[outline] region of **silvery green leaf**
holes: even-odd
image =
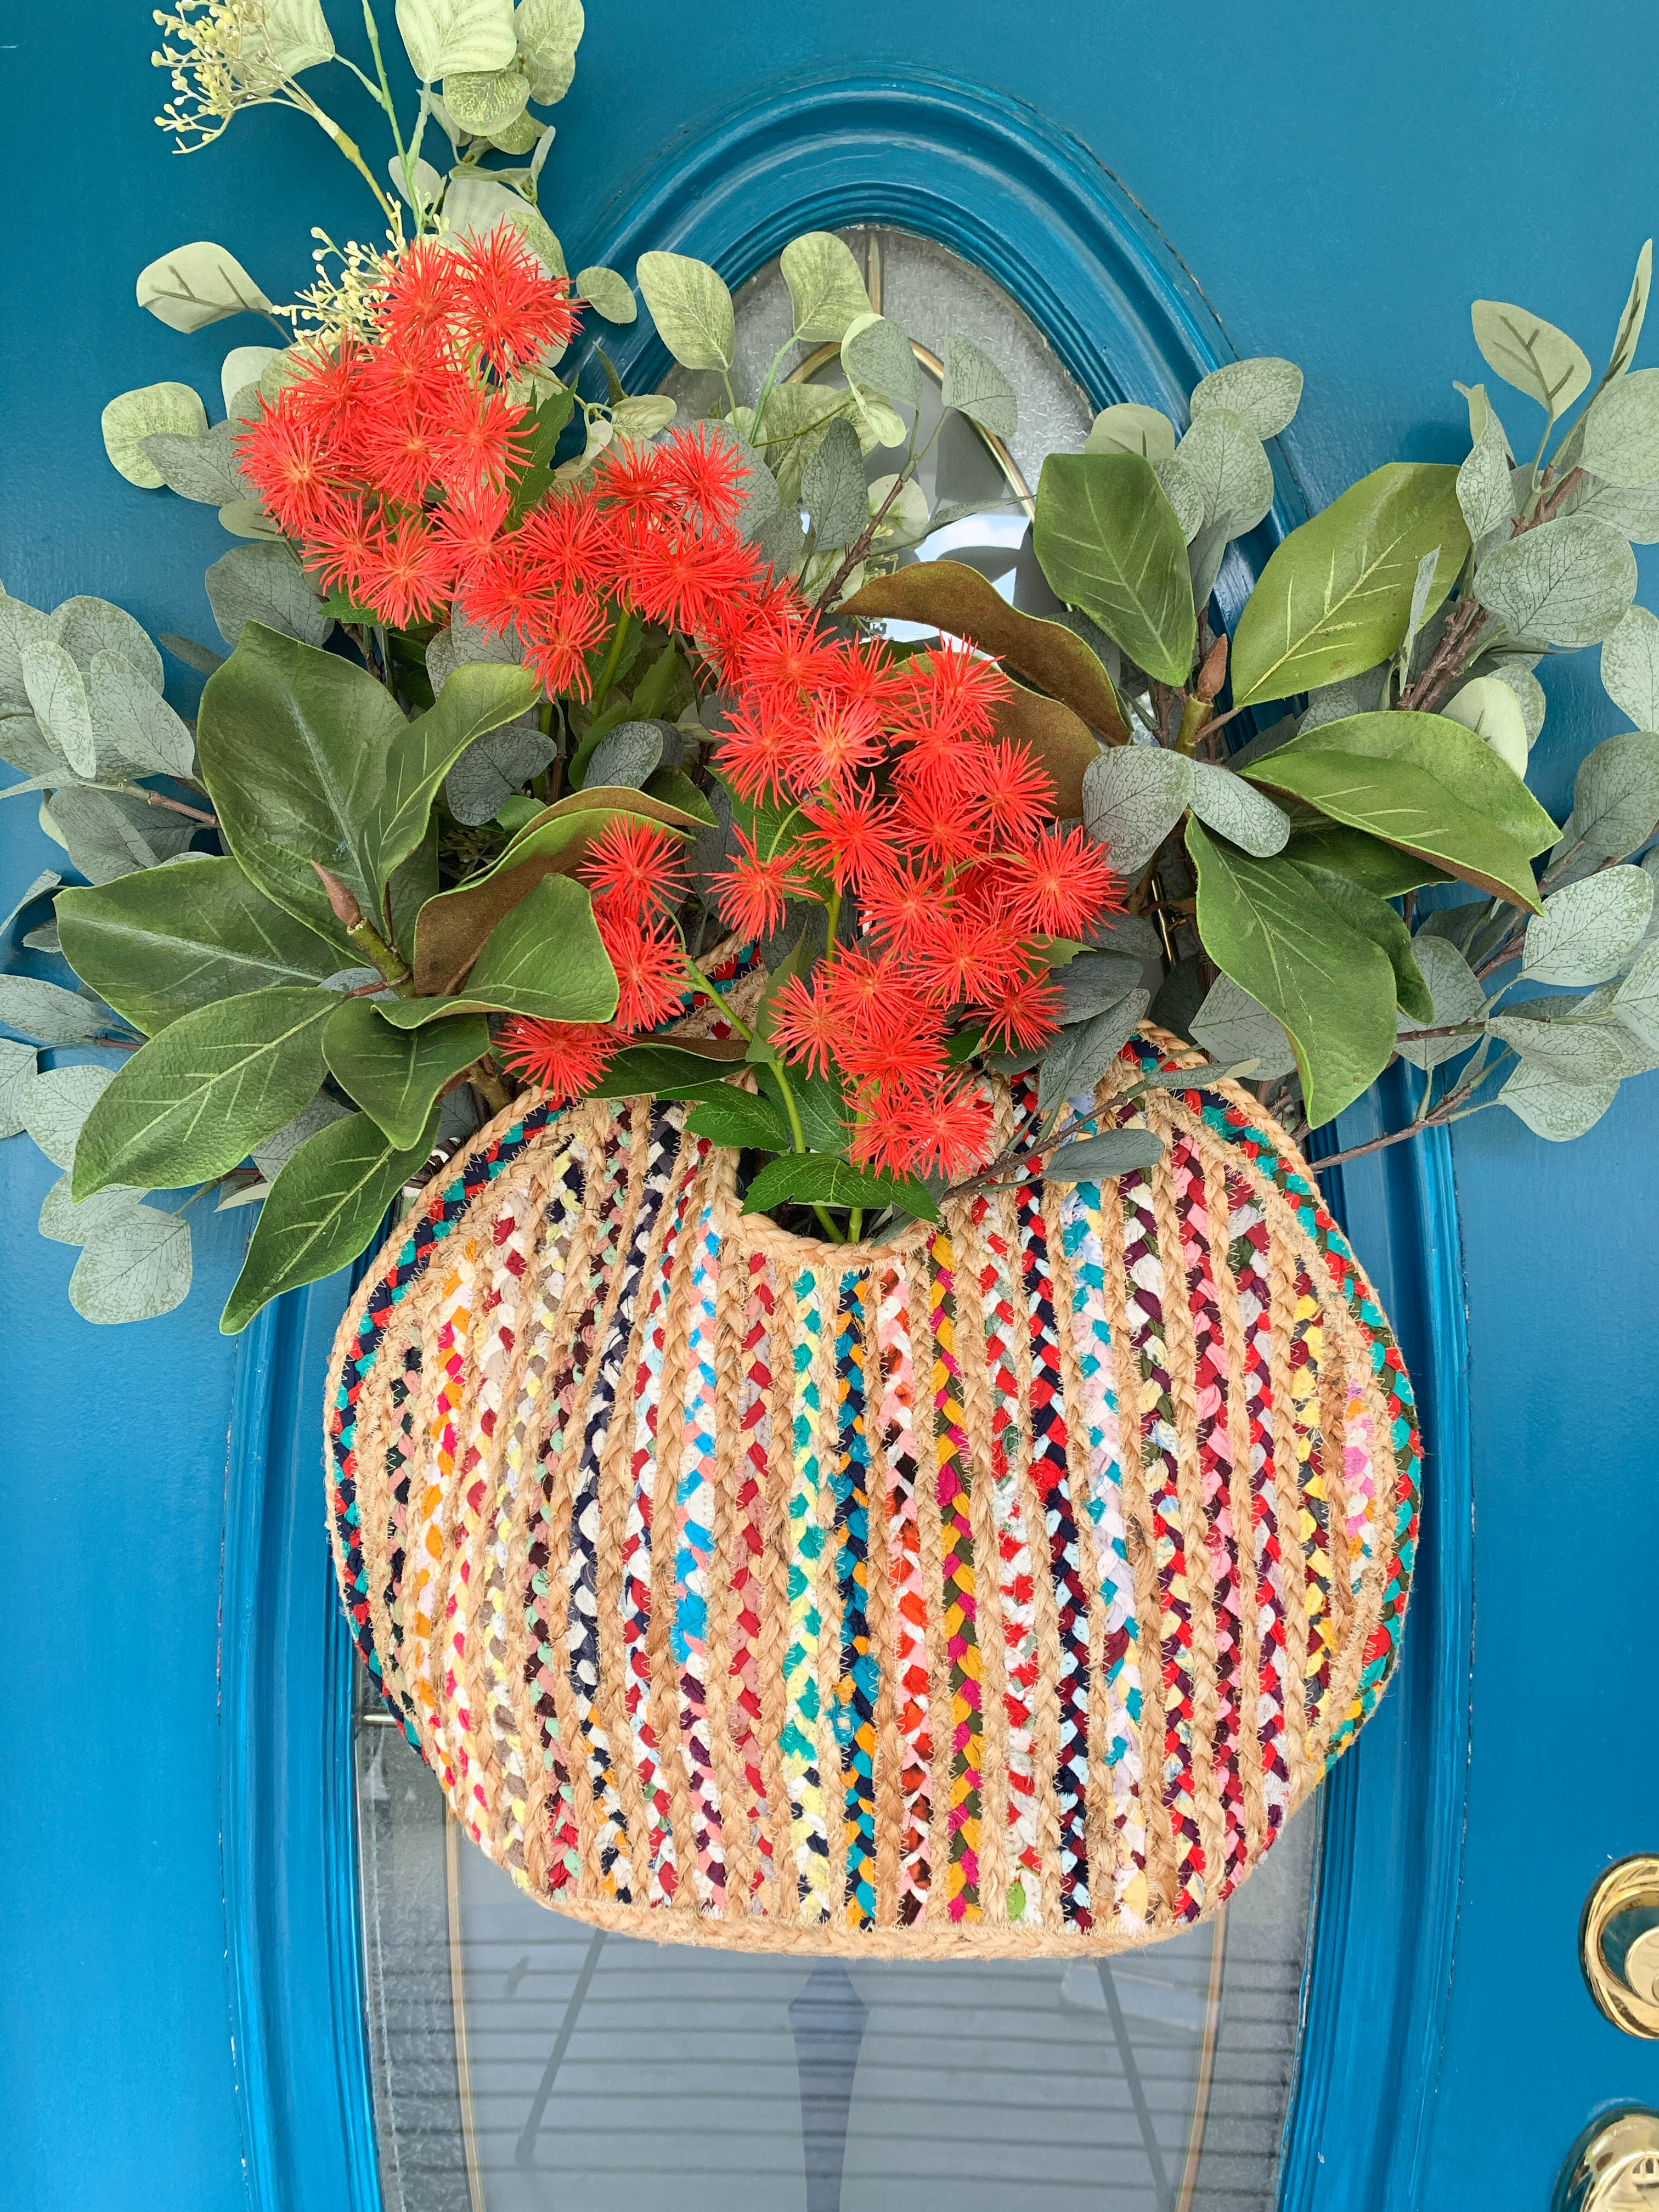
[[[1634,487],[1615,486],[1597,477],[1584,473],[1566,491],[1556,510],[1557,516],[1582,512],[1606,523],[1631,542],[1638,544],[1659,544],[1659,484]]]
[[[1261,438],[1242,416],[1219,405],[1196,415],[1176,456],[1204,502],[1204,530],[1218,532],[1223,544],[1253,529],[1271,507],[1273,492],[1272,471]]]
[[[416,76],[427,85],[447,79],[452,73],[488,72],[504,69],[513,61],[516,49],[514,15],[510,0],[396,0],[396,21]]]
[[[1559,646],[1577,647],[1602,641],[1632,605],[1638,581],[1636,562],[1629,544],[1607,525],[1581,513],[1557,518],[1498,546],[1480,561],[1474,577],[1474,596],[1516,636],[1537,635]]]
[[[450,72],[444,78],[444,98],[451,115],[466,132],[477,137],[492,137],[508,129],[524,112],[531,97],[528,80],[518,68],[508,66],[492,70]]]
[[[63,877],[55,871],[46,870],[37,874],[24,890],[9,912],[0,923],[0,936],[3,936],[27,905],[48,890],[54,890],[61,885]]]
[[[78,595],[62,602],[47,618],[47,635],[67,650],[83,673],[89,673],[94,657],[100,649],[121,653],[159,692],[163,688],[164,676],[160,653],[141,625],[120,607],[95,597]]]
[[[1481,672],[1513,690],[1521,706],[1523,727],[1528,749],[1536,741],[1544,723],[1547,702],[1542,686],[1523,661],[1492,661]]]
[[[1652,944],[1640,954],[1626,976],[1613,988],[1610,1004],[1617,1022],[1632,1033],[1648,1050],[1659,1051],[1659,944]]]
[[[292,76],[333,58],[336,50],[319,0],[266,0],[261,26],[263,47],[282,76]]]
[[[436,633],[426,648],[426,665],[435,696],[456,666],[477,663],[510,666],[519,664],[522,652],[516,632],[492,633],[469,620],[458,605],[448,625]]]
[[[806,538],[798,507],[781,505],[762,526],[749,532],[750,538],[780,581],[793,577],[798,571],[805,552]]]
[[[980,349],[955,332],[945,337],[941,398],[942,406],[963,412],[983,428],[1005,440],[1015,436],[1018,428],[1018,404],[1014,389],[998,367]]]
[[[1575,781],[1571,827],[1573,837],[1597,859],[1619,859],[1641,849],[1659,829],[1659,735],[1648,730],[1621,732],[1594,749],[1581,763]]]
[[[1291,818],[1266,794],[1225,768],[1209,763],[1193,763],[1190,805],[1197,817],[1211,829],[1257,858],[1270,857],[1282,850],[1291,835]]]
[[[1069,963],[1051,971],[1050,979],[1060,991],[1062,1005],[1058,1018],[1063,1027],[1096,1017],[1139,983],[1144,963],[1139,955],[1116,951],[1087,951],[1076,955]]]
[[[1136,403],[1121,403],[1105,409],[1096,416],[1084,442],[1084,453],[1126,452],[1140,453],[1154,464],[1171,459],[1176,448],[1176,431],[1169,417],[1156,409]]]
[[[53,828],[77,870],[93,884],[101,884],[184,853],[195,827],[187,820],[126,794],[90,788],[71,788],[54,792],[49,811]]]
[[[1063,1031],[1044,1057],[1039,1073],[1039,1105],[1046,1109],[1067,1098],[1091,1092],[1143,1018],[1151,1002],[1149,993],[1139,988],[1127,993],[1087,1023]]]
[[[1118,747],[1102,753],[1084,770],[1084,820],[1091,837],[1109,846],[1115,871],[1133,882],[1142,873],[1194,799],[1194,765],[1186,757],[1156,747]]]
[[[0,975],[0,1024],[39,1044],[52,1046],[87,1043],[94,1040],[105,1025],[102,1012],[94,1001],[43,980],[20,975]]]
[[[1647,486],[1659,480],[1659,369],[1649,368],[1631,373],[1604,387],[1589,406],[1583,424],[1582,465],[1591,473],[1612,484],[1626,487]]]
[[[1500,757],[1516,775],[1525,777],[1528,748],[1525,716],[1517,692],[1494,676],[1482,676],[1469,680],[1438,710],[1445,718],[1469,729]]]
[[[1648,240],[1639,252],[1626,304],[1621,314],[1607,368],[1601,380],[1603,387],[1625,374],[1633,359],[1644,320],[1650,288],[1653,240]]]
[[[1508,383],[1537,400],[1552,420],[1559,417],[1587,386],[1591,373],[1589,361],[1573,340],[1555,326],[1518,307],[1500,301],[1476,301],[1471,308],[1474,335],[1484,359]]]
[[[88,1239],[71,1275],[69,1288],[70,1303],[82,1317],[94,1323],[109,1324],[156,1317],[175,1309],[188,1294],[191,1279],[191,1229],[188,1218],[143,1203],[118,1216]]]
[[[1265,1080],[1291,1073],[1296,1063],[1287,1035],[1280,1024],[1260,1002],[1226,976],[1220,975],[1208,992],[1192,1022],[1193,1039],[1218,1062],[1227,1066],[1246,1060],[1254,1061],[1255,1074]]]
[[[1298,719],[1294,716],[1284,716],[1238,747],[1229,756],[1228,763],[1236,772],[1264,758],[1286,744],[1298,733]]]
[[[1645,608],[1632,605],[1601,644],[1601,676],[1607,694],[1640,730],[1659,729],[1659,619]]]
[[[80,1130],[95,1103],[115,1078],[113,1069],[83,1064],[37,1073],[22,1097],[23,1127],[52,1164],[65,1170],[70,1169]]]
[[[1303,371],[1291,362],[1276,357],[1256,357],[1228,363],[1203,378],[1192,393],[1188,409],[1195,425],[1200,414],[1223,409],[1240,417],[1261,441],[1281,434],[1295,416],[1304,386]]]
[[[1501,422],[1489,402],[1484,385],[1477,384],[1467,392],[1473,449],[1458,470],[1457,498],[1472,539],[1477,544],[1494,530],[1508,527],[1515,513],[1508,441]]]
[[[459,758],[445,780],[445,797],[451,811],[465,826],[477,826],[493,818],[506,799],[547,767],[556,751],[556,741],[536,727],[514,725],[479,739]]]
[[[802,471],[802,501],[809,514],[817,550],[846,548],[865,531],[870,518],[864,464],[858,439],[850,424],[843,419],[834,422]]]
[[[50,617],[26,603],[0,593],[0,710],[8,713],[27,708],[27,696],[21,673],[21,653],[25,643],[42,641],[50,636]]]
[[[228,418],[198,436],[161,433],[142,439],[141,448],[167,485],[176,493],[198,502],[222,507],[252,496],[252,489],[237,466],[232,444],[240,426]]]
[[[412,162],[409,177],[405,178],[404,164],[395,154],[389,157],[386,168],[392,183],[400,198],[422,214],[437,206],[444,195],[445,179],[434,166],[418,157]]]
[[[587,763],[583,781],[586,787],[620,786],[642,789],[648,777],[662,763],[664,733],[651,721],[632,721],[621,724],[600,738]]]
[[[555,104],[563,97],[574,78],[575,52],[586,26],[581,0],[523,0],[513,12],[513,27],[531,83],[531,98],[538,105]]]
[[[94,656],[90,674],[89,704],[92,726],[100,759],[106,750],[129,763],[141,773],[189,777],[193,766],[195,748],[191,732],[159,692],[151,687],[123,653],[100,652]]]
[[[1204,526],[1206,510],[1203,489],[1178,451],[1165,459],[1154,459],[1152,465],[1158,481],[1176,515],[1184,538],[1189,545]],[[1116,451],[1126,449],[1119,446],[1096,449]]]
[[[532,185],[537,183],[556,134],[555,126],[550,123],[541,126],[534,145],[529,167],[529,178]],[[622,319],[632,321],[635,315],[630,314]]]
[[[219,1212],[237,1210],[256,1203],[262,1203],[269,1193],[270,1184],[262,1180],[251,1183],[234,1187],[216,1201],[213,1211]]]
[[[873,480],[866,487],[868,517],[873,519],[892,495],[872,539],[872,550],[889,551],[919,543],[940,526],[929,514],[926,492],[914,477],[895,489],[897,479],[891,474]]]
[[[325,1091],[322,1091],[281,1128],[252,1149],[251,1157],[267,1183],[270,1182],[303,1142],[332,1123],[346,1117],[349,1110]]]
[[[520,194],[487,172],[462,170],[451,173],[441,213],[444,229],[458,237],[488,238],[504,220],[513,224],[527,245],[555,277],[566,274],[562,252],[558,241],[540,216]]]
[[[23,1100],[33,1080],[37,1066],[36,1050],[30,1045],[0,1038],[0,1139],[20,1133],[23,1129]]]
[[[84,678],[67,649],[48,638],[25,645],[20,656],[27,697],[38,724],[77,776],[90,777],[97,771],[97,750]]]
[[[249,544],[234,548],[208,568],[204,581],[216,623],[228,644],[234,648],[248,620],[315,647],[322,647],[332,625],[303,575],[295,556],[285,544]]]
[[[1638,866],[1626,865],[1606,869],[1545,898],[1541,913],[1528,921],[1524,940],[1522,974],[1527,980],[1551,984],[1596,985],[1610,978],[1642,941],[1654,907],[1654,878]]]
[[[587,301],[605,320],[618,325],[631,324],[637,319],[638,307],[633,289],[618,272],[603,265],[592,264],[579,271],[575,279],[575,294]]]
[[[60,955],[62,950],[60,933],[55,921],[50,921],[25,933],[21,941],[26,949]]]
[[[1421,627],[1442,550],[1437,545],[1419,561],[1405,633],[1397,659],[1398,664],[1402,669],[1409,670],[1413,648]]]
[[[1309,695],[1309,705],[1299,726],[1303,732],[1358,714],[1377,710],[1388,671],[1382,665],[1316,689]]]
[[[226,356],[221,368],[221,388],[227,416],[239,416],[238,399],[249,386],[257,389],[268,363],[280,358],[284,349],[279,347],[249,344],[231,349]],[[149,427],[158,430],[198,431],[205,427],[205,417],[200,424],[156,423]]]
[[[867,310],[851,319],[841,341],[841,360],[849,384],[861,394],[872,394],[914,406],[920,404],[924,389],[921,374],[908,337],[897,323]]]
[[[249,499],[228,503],[218,509],[218,520],[228,533],[240,538],[274,543],[283,535],[278,526],[258,500]]]
[[[779,260],[792,301],[793,337],[806,343],[842,342],[852,323],[872,313],[865,281],[849,246],[832,232],[817,231],[798,236],[784,246]]]
[[[1095,1182],[1143,1171],[1162,1157],[1164,1148],[1162,1139],[1146,1127],[1129,1127],[1114,1129],[1062,1145],[1052,1154],[1042,1171],[1044,1179],[1057,1183]]]
[[[1486,1024],[1491,1034],[1516,1051],[1523,1061],[1540,1068],[1559,1079],[1577,1084],[1618,1081],[1624,1072],[1624,1054],[1611,1026],[1559,1017],[1539,1018],[1512,1013],[1490,1015]]]
[[[216,244],[204,240],[191,242],[148,264],[136,281],[136,301],[174,330],[188,335],[217,320],[244,312],[270,313],[271,304],[233,254]]]
[[[1412,952],[1434,1003],[1434,1023],[1419,1025],[1402,1015],[1398,1019],[1397,1050],[1401,1057],[1425,1072],[1465,1052],[1474,1041],[1474,1034],[1461,1037],[1415,1038],[1414,1032],[1420,1027],[1443,1027],[1480,1020],[1486,1003],[1484,990],[1463,954],[1448,937],[1420,929],[1412,939]],[[1471,915],[1484,909],[1471,907]]]
[[[178,382],[163,382],[124,392],[105,405],[100,420],[105,449],[114,468],[128,481],[143,489],[160,488],[165,481],[160,471],[143,449],[143,441],[152,434],[170,434],[190,438],[207,430],[206,411],[199,396],[192,387]]]
[[[1106,915],[1089,931],[1087,942],[1093,947],[1128,956],[1141,963],[1162,958],[1162,945],[1155,925],[1144,915]]]
[[[1539,1136],[1550,1141],[1566,1141],[1585,1133],[1607,1109],[1616,1093],[1619,1079],[1615,1075],[1589,1080],[1563,1079],[1535,1061],[1522,1060],[1498,1093],[1498,1099]]]
[[[626,398],[615,403],[611,411],[614,434],[638,443],[644,443],[668,427],[674,418],[677,404],[664,394],[647,394]]]
[[[131,1187],[110,1186],[76,1206],[70,1199],[70,1177],[67,1171],[58,1176],[46,1192],[39,1216],[39,1233],[52,1241],[82,1248],[94,1234],[136,1206],[144,1193]]]
[[[694,369],[728,371],[735,355],[735,327],[731,294],[716,270],[699,259],[670,252],[653,252],[641,255],[636,268],[637,285],[665,344],[679,365]]]
[[[476,1098],[470,1084],[463,1084],[444,1094],[440,1103],[440,1117],[434,1143],[456,1145],[463,1141],[481,1125]]]

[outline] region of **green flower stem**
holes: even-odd
[[[401,213],[383,191],[355,141],[323,109],[296,87],[301,112],[309,114],[365,179],[386,216],[389,226],[401,237],[402,232]]]
[[[855,1207],[851,1210],[848,1230],[849,1242],[857,1243],[861,1238],[863,1229],[863,1208]]]
[[[510,1096],[489,1056],[486,1054],[467,1067],[456,1082],[466,1081],[483,1096],[493,1113],[500,1113],[511,1103]]]
[[[603,705],[615,677],[631,619],[630,613],[624,610],[620,613],[617,629],[594,688],[592,712],[596,715]]]
[[[1196,696],[1185,697],[1176,742],[1176,751],[1190,758],[1194,757],[1199,735],[1211,718],[1210,703]]]

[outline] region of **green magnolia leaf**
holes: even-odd
[[[515,67],[507,66],[481,72],[453,70],[445,73],[443,100],[452,118],[471,135],[493,137],[507,131],[522,116],[531,97],[528,79]]]
[[[431,709],[394,735],[386,752],[383,786],[362,830],[362,846],[378,909],[380,894],[395,869],[416,849],[425,836],[434,797],[449,769],[477,738],[513,720],[532,704],[538,692],[536,680],[524,668],[473,662],[454,669]]]
[[[686,1121],[687,1133],[734,1149],[750,1148],[773,1152],[787,1152],[791,1138],[785,1119],[772,1102],[726,1085],[721,1094],[698,1105]]]
[[[216,623],[227,642],[234,648],[247,622],[319,647],[325,642],[332,623],[305,580],[293,551],[284,544],[252,544],[236,547],[207,569],[204,581]]]
[[[89,717],[98,755],[125,762],[139,773],[189,777],[195,763],[194,739],[186,726],[124,654],[100,651],[93,656],[88,690]]]
[[[886,1176],[854,1167],[842,1157],[821,1153],[788,1154],[769,1162],[755,1176],[744,1200],[744,1213],[766,1212],[787,1202],[818,1203],[842,1208],[860,1208],[868,1212],[895,1206],[924,1221],[937,1222],[941,1216],[925,1185],[913,1178]]]
[[[1153,463],[1170,459],[1176,451],[1176,433],[1168,417],[1156,409],[1134,403],[1121,403],[1105,409],[1095,416],[1082,450],[1086,453],[1121,452],[1139,454]]]
[[[1210,763],[1193,762],[1190,808],[1207,827],[1256,857],[1267,858],[1283,849],[1291,834],[1291,818],[1253,785],[1226,769]]]
[[[409,1032],[389,1027],[370,1000],[346,1000],[340,1004],[325,1028],[321,1047],[328,1068],[343,1090],[370,1115],[394,1146],[409,1146],[417,1142],[441,1090],[485,1053],[489,1046],[489,1024],[483,1014],[462,1015]]]
[[[161,382],[119,394],[105,406],[100,421],[106,450],[113,467],[128,481],[144,489],[160,488],[166,479],[144,450],[142,441],[155,433],[192,438],[207,430],[206,409],[193,387],[178,382]]]
[[[1240,705],[1280,698],[1358,674],[1390,658],[1398,649],[1409,622],[1419,562],[1437,546],[1441,556],[1423,611],[1426,620],[1449,593],[1469,545],[1458,501],[1456,469],[1435,463],[1389,464],[1366,477],[1279,544],[1265,567],[1237,627],[1231,659],[1234,702]]]
[[[840,343],[851,323],[872,312],[864,279],[850,248],[833,233],[817,231],[798,236],[783,247],[779,261],[792,299],[794,337],[810,343],[830,341]]]
[[[313,1097],[322,1081],[321,1030],[340,1001],[337,993],[277,985],[200,1008],[170,1024],[124,1066],[90,1114],[76,1148],[72,1188],[77,1201],[112,1183],[168,1188],[210,1180],[236,1165]]]
[[[210,241],[193,241],[148,264],[140,273],[136,284],[137,302],[173,329],[188,335],[214,322],[245,311],[269,314],[272,305],[232,253]]]
[[[636,282],[664,343],[677,362],[689,369],[729,370],[735,355],[735,328],[731,294],[716,271],[707,264],[684,255],[653,251],[640,257],[636,270]]]
[[[1509,446],[1503,425],[1488,399],[1484,385],[1477,384],[1468,392],[1472,450],[1457,471],[1457,494],[1460,507],[1471,539],[1478,543],[1497,529],[1508,528],[1515,512]]]
[[[576,295],[587,301],[605,319],[620,326],[633,323],[637,318],[637,306],[633,289],[618,272],[603,265],[592,264],[577,272],[574,285]]]
[[[1042,1059],[1038,1077],[1039,1105],[1045,1109],[1066,1099],[1090,1094],[1145,1017],[1151,1001],[1148,992],[1137,988],[1127,992],[1085,1024],[1062,1031]]]
[[[1042,465],[1034,528],[1034,549],[1049,585],[1061,600],[1089,615],[1138,665],[1161,682],[1184,685],[1190,672],[1197,629],[1183,532],[1148,461],[1140,456],[1121,453],[1048,457]]]
[[[1583,422],[1582,465],[1595,476],[1618,487],[1645,486],[1659,481],[1659,369],[1650,368],[1633,372],[1604,386],[1588,410]]]
[[[40,979],[24,975],[0,975],[0,1023],[41,1045],[66,1045],[92,1042],[106,1027],[105,1018],[95,1002]]]
[[[574,79],[575,53],[586,25],[581,0],[522,0],[513,14],[514,30],[531,82],[532,100],[540,105],[556,104],[564,95]]]
[[[114,1079],[114,1072],[106,1067],[81,1065],[35,1073],[22,1098],[23,1127],[53,1164],[66,1170],[71,1166],[80,1133],[91,1110]]]
[[[870,520],[864,466],[857,437],[850,424],[842,420],[834,422],[802,471],[802,500],[808,511],[817,550],[840,549],[852,544]]]
[[[1189,407],[1194,424],[1202,413],[1223,409],[1242,418],[1260,440],[1278,436],[1286,428],[1297,410],[1304,386],[1303,372],[1293,362],[1276,357],[1258,357],[1227,363],[1203,379],[1192,392]]]
[[[1401,917],[1384,900],[1341,875],[1304,866],[1304,872],[1327,901],[1332,912],[1351,928],[1382,948],[1394,972],[1396,1000],[1401,1009],[1411,1018],[1425,1024],[1432,1018],[1434,1003],[1431,990],[1413,957],[1412,938]]]
[[[1431,997],[1431,1016],[1420,1023],[1401,1013],[1396,1048],[1401,1058],[1425,1072],[1467,1051],[1475,1041],[1474,1030],[1463,1036],[1416,1038],[1412,1032],[1421,1027],[1445,1028],[1453,1024],[1479,1023],[1486,1004],[1485,992],[1462,951],[1448,939],[1419,931],[1412,942],[1413,955]]]
[[[38,724],[77,776],[90,777],[97,773],[97,750],[85,681],[79,667],[65,647],[46,637],[24,644],[18,655],[28,702]]]
[[[1284,1026],[1252,995],[1223,973],[1209,990],[1191,1024],[1192,1040],[1224,1066],[1252,1061],[1256,1077],[1270,1080],[1291,1073],[1297,1064]]]
[[[1596,747],[1581,763],[1575,781],[1571,833],[1594,858],[1620,859],[1642,848],[1659,829],[1659,735],[1646,730],[1621,732]]]
[[[1308,752],[1346,752],[1407,762],[1429,773],[1466,807],[1484,817],[1531,855],[1545,850],[1558,836],[1556,825],[1515,772],[1470,731],[1443,716],[1410,711],[1352,716],[1322,726],[1315,735],[1297,738],[1249,772],[1253,779],[1271,781],[1270,769],[1279,758]]]
[[[1602,641],[1618,624],[1632,601],[1638,581],[1636,561],[1629,544],[1608,525],[1581,512],[1561,516],[1496,546],[1480,563],[1474,580],[1474,596],[1515,635],[1545,639],[1562,647],[1578,647]]]
[[[1131,883],[1142,874],[1194,799],[1195,782],[1194,765],[1186,757],[1158,747],[1131,745],[1104,751],[1091,763],[1083,777],[1083,817],[1090,836],[1109,848],[1115,870]]]
[[[451,75],[503,70],[513,62],[517,48],[512,0],[397,0],[395,20],[416,78],[428,84],[447,79]]]
[[[1552,421],[1562,416],[1588,386],[1592,370],[1587,356],[1567,334],[1521,307],[1500,301],[1476,301],[1471,309],[1474,335],[1484,359],[1504,380],[1538,401]]]
[[[320,985],[340,967],[337,949],[262,895],[232,858],[179,860],[93,889],[70,889],[60,895],[57,910],[64,951],[79,977],[143,1033],[154,1035],[182,1015],[246,991],[279,985]]]
[[[1632,605],[1607,636],[1601,649],[1601,678],[1608,696],[1641,731],[1659,730],[1659,619],[1645,608]]]
[[[1285,1028],[1295,1051],[1310,1123],[1315,1127],[1334,1117],[1368,1087],[1392,1056],[1395,1034],[1395,976],[1384,951],[1334,913],[1322,886],[1304,869],[1282,857],[1260,861],[1222,843],[1190,820],[1185,837],[1197,871],[1197,921],[1203,947],[1218,968],[1267,1008]]]
[[[841,341],[841,359],[849,383],[860,392],[872,393],[915,406],[920,404],[925,390],[921,369],[908,335],[898,324],[869,310],[867,307],[850,322]]]
[[[1616,1075],[1587,1079],[1563,1079],[1538,1061],[1523,1060],[1498,1093],[1498,1098],[1539,1136],[1551,1141],[1566,1141],[1585,1133],[1609,1107],[1619,1086]]]
[[[176,1308],[189,1293],[192,1272],[190,1224],[178,1213],[135,1202],[104,1222],[87,1239],[69,1282],[69,1301],[83,1319],[99,1325],[155,1318]]]
[[[1595,985],[1609,980],[1641,945],[1654,908],[1654,879],[1643,868],[1627,865],[1607,868],[1552,894],[1526,930],[1521,974],[1527,980],[1547,984]]]
[[[487,1011],[521,1013],[538,1019],[576,1022],[608,1021],[616,1014],[617,981],[593,921],[591,896],[586,888],[562,876],[548,875],[534,884],[494,927],[463,987],[450,997],[380,1002],[380,1014],[399,1029],[415,1028],[453,1012]]]
[[[994,362],[965,337],[954,333],[945,337],[940,400],[945,409],[956,409],[995,436],[1006,439],[1015,436],[1018,428],[1018,402],[1014,388]]]
[[[1164,1152],[1164,1142],[1152,1131],[1142,1127],[1127,1127],[1061,1145],[1050,1157],[1042,1172],[1045,1180],[1059,1183],[1097,1182],[1145,1170],[1155,1164]]]
[[[351,1115],[325,1127],[304,1141],[276,1173],[262,1207],[243,1267],[221,1318],[222,1332],[236,1334],[269,1299],[300,1285],[321,1279],[359,1256],[400,1188],[428,1159],[440,1115],[434,1107],[416,1143],[404,1150],[392,1146],[368,1114]]]

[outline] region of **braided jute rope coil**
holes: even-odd
[[[1165,1147],[1153,1169],[1092,1186],[1020,1179],[877,1243],[832,1247],[741,1213],[735,1154],[685,1134],[686,1105],[645,1099],[511,1106],[477,1137],[381,1252],[340,1328],[325,1402],[330,1530],[343,1598],[369,1671],[471,1836],[538,1900],[595,1924],[665,1940],[851,1956],[1047,1955],[1130,1948],[1206,1918],[1244,1877],[1374,1708],[1397,1655],[1417,1535],[1420,1449],[1409,1383],[1377,1301],[1285,1133],[1235,1084],[1123,1092],[1145,1072],[1193,1066],[1187,1048],[1152,1029],[1136,1036],[1093,1095],[1091,1127],[1151,1126]],[[1029,1078],[997,1092],[1000,1128],[1033,1124]]]

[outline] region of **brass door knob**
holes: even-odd
[[[1659,2114],[1650,2109],[1632,2107],[1597,2123],[1577,2145],[1558,2184],[1552,2212],[1655,2212],[1659,2206]]]
[[[1581,1966],[1591,1996],[1607,2020],[1626,2033],[1646,2038],[1659,2038],[1659,1855],[1632,1856],[1608,1869],[1595,1886],[1585,1905],[1580,1932]]]

